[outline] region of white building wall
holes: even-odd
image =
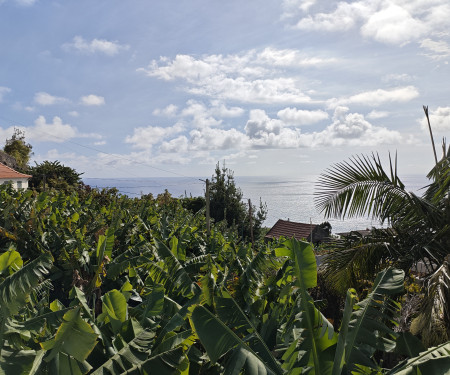
[[[20,189],[28,189],[28,178],[24,178],[8,179],[4,179],[0,178],[0,185],[11,183],[13,188],[17,190]]]

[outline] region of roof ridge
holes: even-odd
[[[21,175],[21,176],[30,178],[33,176],[31,175],[30,175],[19,172],[8,166],[3,163],[0,162],[0,165],[10,170],[16,174]]]

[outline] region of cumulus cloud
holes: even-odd
[[[84,96],[80,98],[81,105],[82,104],[86,106],[100,106],[105,104],[105,100],[104,97],[91,94],[90,95]]]
[[[435,0],[424,5],[424,1],[382,0],[359,0],[355,1],[339,1],[334,9],[309,14],[300,18],[294,26],[299,29],[325,31],[331,32],[338,31],[346,31],[357,28],[364,37],[386,44],[401,45],[412,42],[447,31],[450,25],[450,6],[446,0]],[[286,3],[295,3],[294,0]]]
[[[324,146],[328,145],[335,146],[349,145],[354,146],[373,146],[383,144],[395,144],[402,141],[401,134],[397,131],[393,131],[383,127],[374,126],[364,118],[363,114],[355,113],[349,113],[349,107],[338,106],[335,110],[332,124],[330,125],[321,132],[312,133],[305,136],[313,145],[320,146]]]
[[[375,106],[378,106],[385,103],[400,102],[407,102],[419,96],[419,93],[416,87],[412,86],[407,86],[405,87],[398,87],[390,89],[379,89],[371,91],[368,91],[347,97],[339,98],[334,98],[328,101],[329,107],[334,107],[339,105],[356,104]]]
[[[403,44],[419,38],[427,32],[427,26],[421,20],[414,18],[406,8],[395,4],[390,4],[371,15],[361,29],[361,34],[366,37],[371,38],[377,41],[388,44]]]
[[[34,101],[35,103],[43,106],[47,106],[65,103],[69,102],[69,100],[63,97],[54,96],[45,92],[37,92],[34,97]]]
[[[124,50],[130,49],[128,45],[122,45],[115,41],[110,41],[103,39],[94,39],[90,41],[85,40],[82,36],[75,36],[71,43],[67,43],[63,44],[62,48],[67,51],[74,51],[82,53],[89,54],[102,53],[109,56],[113,56]]]
[[[310,7],[312,7],[316,2],[316,0],[283,0],[282,6],[283,12],[281,16],[281,19],[291,18],[294,17],[300,13],[308,11]]]
[[[273,48],[267,48],[261,51],[252,50],[242,54],[228,55],[209,55],[198,58],[187,55],[178,55],[171,60],[163,56],[159,61],[153,60],[147,68],[137,69],[149,76],[168,81],[181,80],[188,84],[183,89],[192,94],[211,97],[217,99],[239,101],[249,103],[302,103],[311,102],[311,98],[300,89],[301,83],[292,76],[286,78],[286,72],[284,68],[315,67],[335,63],[336,59],[305,55],[296,50],[286,49],[280,50]]]
[[[204,129],[195,129],[190,132],[189,148],[193,150],[217,150],[240,149],[240,148],[244,149],[248,147],[248,139],[246,135],[234,128],[226,130],[222,129],[206,128]]]
[[[321,121],[327,119],[329,117],[327,112],[320,110],[311,111],[307,110],[301,110],[294,108],[289,107],[282,110],[278,111],[277,115],[285,124],[292,125],[302,126],[303,125],[310,125]]]
[[[348,145],[353,146],[374,146],[382,144],[395,144],[404,141],[399,133],[382,126],[373,126],[361,113],[351,113],[348,107],[342,106],[336,106],[331,122],[322,131],[304,132],[297,126],[329,119],[328,113],[320,110],[310,111],[289,108],[279,111],[276,118],[272,118],[262,109],[250,110],[248,119],[243,128],[235,127],[224,128],[223,124],[202,124],[190,130],[185,124],[180,123],[167,127],[152,126],[134,129],[133,134],[127,137],[125,142],[131,144],[135,148],[147,152],[159,160],[170,160],[170,156],[191,159],[195,153],[230,151],[247,152],[251,150],[268,149],[290,149]],[[186,108],[180,111],[180,115],[189,115],[194,117],[206,110],[201,102],[191,101]],[[386,113],[372,111],[368,118],[382,118]]]
[[[34,126],[23,127],[25,126],[15,126],[25,132],[26,136],[31,142],[35,141],[42,142],[51,142],[60,143],[68,141],[73,138],[82,138],[101,139],[102,135],[95,133],[81,133],[74,127],[69,124],[65,124],[60,117],[55,116],[51,122],[47,122],[44,116],[39,116],[34,122]],[[0,128],[0,137],[4,136],[5,139],[10,137],[14,131],[14,127],[10,127],[5,129]]]
[[[0,102],[2,102],[5,94],[9,93],[10,91],[11,93],[11,89],[7,87],[0,86]]]
[[[27,136],[34,140],[41,141],[48,141],[60,143],[64,142],[73,138],[77,136],[77,129],[68,124],[63,124],[62,119],[56,116],[52,119],[54,120],[48,124],[44,116],[39,116],[35,121],[35,126],[27,129]]]
[[[130,144],[134,147],[140,149],[151,149],[153,145],[159,143],[166,138],[173,135],[181,132],[184,130],[184,126],[179,123],[169,127],[152,126],[135,128],[132,135],[126,137],[125,142]]]
[[[353,28],[360,17],[364,14],[370,11],[364,2],[357,2],[351,3],[343,2],[339,2],[336,8],[333,12],[327,13],[322,12],[307,16],[299,20],[295,26],[296,28],[305,30],[334,31],[344,31]]]
[[[154,115],[158,115],[168,117],[172,117],[176,116],[178,109],[177,105],[171,104],[162,109],[156,109],[152,112]]]
[[[440,60],[446,58],[450,56],[450,44],[443,40],[437,41],[428,38],[421,41],[420,47],[428,51],[426,54],[428,56],[435,60]]]
[[[439,107],[435,110],[429,110],[429,115],[431,126],[433,131],[440,132],[450,131],[450,107]],[[426,118],[421,118],[420,121],[423,130],[428,132],[428,123]]]

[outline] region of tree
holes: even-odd
[[[233,171],[223,166],[221,169],[219,163],[217,163],[214,176],[212,176],[212,180],[210,186],[210,216],[217,222],[226,221],[228,227],[235,227],[244,238],[250,238],[251,233],[250,228],[252,225],[254,238],[258,238],[261,231],[262,225],[266,217],[267,211],[266,205],[261,202],[259,209],[252,205],[251,214],[252,224],[250,227],[250,219],[248,207],[243,202],[243,194],[240,188],[236,186]]]
[[[359,280],[368,279],[381,269],[391,264],[406,271],[419,265],[425,275],[426,286],[422,312],[415,324],[417,334],[422,331],[423,337],[440,336],[439,341],[450,337],[450,312],[448,308],[450,301],[450,292],[448,280],[450,244],[450,152],[443,143],[443,157],[428,175],[430,183],[421,197],[407,191],[397,174],[396,162],[390,162],[390,173],[386,173],[378,156],[366,157],[356,157],[347,162],[339,163],[321,175],[318,183],[319,189],[316,202],[319,209],[328,217],[346,218],[367,215],[388,223],[389,229],[374,229],[368,237],[342,240],[334,242],[334,249],[323,259],[325,275],[333,285],[342,290]],[[430,335],[431,330],[440,329],[439,334]]]
[[[62,165],[59,161],[45,161],[30,168],[29,173],[33,176],[30,180],[30,187],[37,189],[52,188],[67,191],[77,187],[80,183],[82,173],[79,173],[74,169],[70,167]]]
[[[4,148],[4,152],[13,157],[17,160],[18,169],[25,171],[28,167],[28,163],[32,154],[32,146],[25,141],[25,132],[17,128],[14,128],[14,132],[11,138],[7,139]]]

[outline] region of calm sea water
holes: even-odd
[[[330,222],[335,233],[381,226],[379,222],[365,218],[347,219],[343,220],[327,219],[315,208],[314,199],[315,184],[318,176],[307,176],[298,178],[262,177],[235,177],[236,183],[243,193],[245,204],[250,198],[253,205],[259,205],[260,199],[267,204],[268,214],[264,225],[270,227],[279,219],[289,219],[293,221],[318,224],[326,220]],[[168,178],[98,179],[84,178],[83,182],[93,187],[103,188],[108,187],[115,187],[122,193],[131,197],[151,193],[155,196],[161,193],[166,189],[175,197],[186,196],[197,196],[204,195],[205,183],[198,178],[172,177]],[[409,176],[401,177],[408,190],[416,193],[421,194],[421,188],[427,184],[425,176]]]

